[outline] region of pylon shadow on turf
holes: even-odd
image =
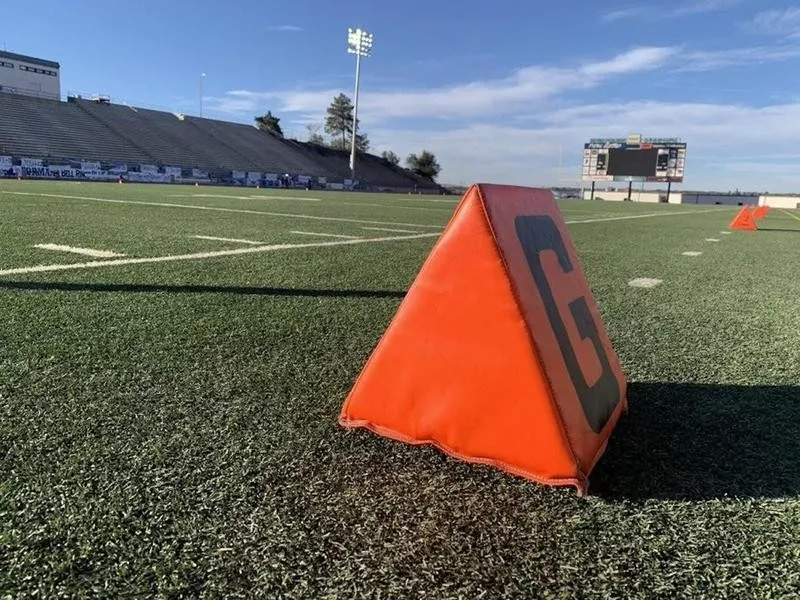
[[[94,283],[48,282],[8,281],[0,281],[0,289],[42,291],[89,292],[144,293],[165,293],[188,294],[213,293],[268,296],[311,297],[381,298],[391,298],[402,299],[407,293],[400,291],[316,289],[280,288],[249,286],[187,285],[169,285]]]
[[[800,462],[800,387],[758,387],[669,383],[630,383],[629,388],[629,413],[623,416],[603,457],[591,475],[590,494],[609,499],[673,499],[702,500],[735,497],[778,498],[800,496],[800,479],[797,475]]]

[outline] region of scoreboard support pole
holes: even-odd
[[[590,196],[590,200],[594,200],[595,190],[595,186],[596,182],[593,180],[591,183],[591,189]]]
[[[671,181],[668,181],[666,197],[666,202],[669,203],[670,196],[671,190]]]
[[[628,194],[627,199],[628,201],[632,201],[632,181],[633,180],[629,181],[628,190]]]

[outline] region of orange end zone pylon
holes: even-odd
[[[734,230],[742,230],[757,231],[757,226],[753,214],[748,206],[744,206],[739,212],[729,226],[729,229]]]
[[[626,404],[626,380],[607,335],[564,222],[550,191],[516,186],[476,185],[467,191],[345,401],[339,421],[345,428],[363,427],[385,437],[413,444],[432,444],[448,454],[468,462],[486,464],[546,485],[574,485],[582,496],[587,490],[589,474],[601,456]]]
[[[769,211],[769,207],[766,205],[762,205],[755,208],[752,212],[753,217],[756,221],[763,220],[767,215]]]

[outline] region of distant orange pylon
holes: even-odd
[[[753,214],[747,206],[744,206],[729,225],[729,229],[734,230],[743,230],[756,231],[757,229],[756,223]]]

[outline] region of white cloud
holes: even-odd
[[[781,45],[768,47],[748,47],[729,49],[718,51],[695,51],[685,53],[683,57],[684,64],[677,70],[684,71],[707,71],[732,66],[739,66],[759,64],[770,62],[778,62],[800,58],[800,45]]]
[[[613,9],[601,15],[601,22],[609,23],[639,17],[654,20],[670,19],[702,14],[725,11],[743,2],[745,0],[693,0],[676,6],[660,3],[647,6],[635,6]]]
[[[613,77],[655,69],[664,65],[678,50],[667,47],[636,48],[605,61],[589,62],[574,68],[561,68],[533,66],[518,69],[511,75],[501,79],[473,82],[423,90],[365,91],[360,102],[360,116],[365,124],[389,118],[412,117],[426,117],[453,118],[490,113],[507,113],[568,91],[594,87]],[[256,92],[235,89],[221,97],[207,99],[209,107],[221,113],[233,114],[253,112],[270,105],[275,111],[322,114],[333,96],[339,93],[339,88],[310,91]]]
[[[586,104],[555,110],[549,107],[566,97],[574,104],[580,93],[624,76],[658,69],[703,71],[737,64],[751,64],[800,58],[800,46],[787,44],[770,47],[738,48],[714,51],[683,50],[672,47],[636,48],[605,60],[590,61],[570,67],[532,66],[521,68],[504,77],[421,90],[364,90],[359,116],[369,135],[374,153],[390,149],[402,157],[426,148],[436,153],[443,167],[442,181],[455,183],[485,181],[540,185],[576,183],[582,146],[590,137],[619,136],[638,132],[650,136],[682,137],[689,145],[686,188],[800,190],[800,171],[794,167],[800,148],[800,101],[761,107],[732,104],[658,102],[645,100],[623,103]],[[283,117],[283,123],[302,132],[302,124],[321,121],[331,98],[342,90],[331,88],[320,90],[290,90],[261,92],[233,90],[220,97],[207,100],[207,106],[223,113],[251,117],[269,109]],[[440,118],[436,127],[423,127],[412,120],[394,126],[394,118]],[[564,149],[564,167],[558,170],[559,147]],[[504,126],[496,123],[505,117]]]
[[[649,102],[634,102],[617,104],[593,104],[540,114],[541,126],[526,128],[486,125],[465,126],[441,132],[383,129],[370,130],[370,135],[375,151],[391,149],[402,157],[425,148],[435,152],[444,169],[440,180],[453,183],[487,181],[529,185],[551,185],[559,182],[576,184],[583,145],[590,137],[618,137],[637,132],[650,136],[681,137],[688,145],[686,189],[738,189],[781,191],[800,190],[800,173],[795,166],[800,149],[796,141],[800,138],[800,103],[759,107],[741,105]],[[564,153],[564,165],[559,174],[558,161],[560,147]]]
[[[301,32],[305,30],[301,27],[296,25],[291,25],[285,24],[287,25],[281,25],[269,26],[266,28],[268,31],[281,32]]]
[[[723,11],[727,10],[743,2],[745,0],[696,0],[677,7],[671,12],[671,16],[675,17]]]
[[[610,23],[638,16],[644,13],[644,8],[640,6],[636,7],[631,7],[612,10],[603,14],[600,19],[603,22]]]
[[[800,36],[800,7],[792,7],[781,10],[777,9],[764,11],[756,15],[750,24],[748,24],[747,29],[755,33],[772,35],[796,37]]]

